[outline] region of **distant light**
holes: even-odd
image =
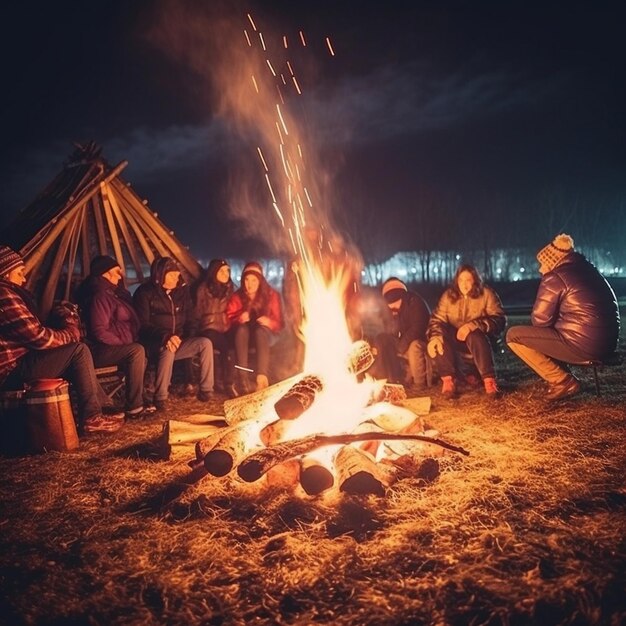
[[[270,269],[268,274],[270,278],[274,278],[276,275],[276,271],[274,269]]]
[[[525,268],[523,267],[521,267],[520,270],[521,273],[524,273],[525,272]]]
[[[433,273],[437,274],[439,270],[438,269],[436,266],[434,269],[433,267]]]
[[[382,278],[382,274],[379,272],[378,271],[376,275],[377,279],[381,280],[380,279]]]
[[[497,268],[497,274],[501,274],[502,273],[502,269],[501,268]]]
[[[361,272],[361,274],[364,278],[366,275],[366,271],[364,269]]]
[[[407,272],[405,268],[401,268],[398,270],[398,274],[401,276],[406,276],[407,274]]]
[[[417,272],[417,268],[413,267],[412,267],[410,271],[412,272],[410,273],[416,274]]]
[[[457,261],[461,259],[461,256],[458,254],[456,254],[455,257]]]

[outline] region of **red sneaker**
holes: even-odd
[[[83,425],[83,429],[86,434],[90,433],[107,432],[114,432],[123,427],[123,421],[107,415],[98,414],[85,419]]]

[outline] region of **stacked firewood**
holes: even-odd
[[[334,487],[344,492],[381,494],[402,475],[406,475],[407,459],[412,461],[412,467],[418,468],[420,460],[440,456],[445,449],[467,454],[464,450],[440,440],[436,431],[425,429],[423,418],[430,409],[430,398],[407,399],[402,385],[382,384],[375,388],[368,406],[363,409],[361,423],[349,432],[335,434],[313,433],[294,439],[290,434],[291,427],[314,405],[319,394],[324,391],[324,382],[320,376],[307,374],[283,381],[258,392],[226,401],[224,407],[226,426],[209,430],[195,445],[196,463],[202,463],[210,475],[220,477],[231,474],[248,483],[263,479],[270,484],[302,488],[306,494],[316,495]],[[348,360],[348,370],[357,377],[370,366],[373,358],[367,342],[356,342]]]

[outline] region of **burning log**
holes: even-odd
[[[300,376],[294,376],[256,392],[224,401],[224,408],[225,418],[229,425],[234,425],[244,421],[256,418],[266,410],[267,406],[271,406],[277,399],[281,397],[299,380]]]
[[[272,446],[285,439],[285,435],[290,426],[290,420],[283,420],[279,419],[263,427],[260,432],[260,441],[267,447]]]
[[[205,467],[210,474],[219,477],[225,476],[248,454],[251,447],[249,443],[254,436],[258,437],[259,425],[258,421],[250,421],[243,425],[238,425],[227,432],[216,442],[214,446],[204,457],[204,463]]]
[[[272,467],[288,459],[306,454],[320,447],[335,444],[343,445],[359,441],[411,439],[429,442],[461,454],[468,456],[469,452],[462,448],[448,443],[439,439],[432,439],[423,435],[386,433],[361,433],[345,434],[329,435],[316,434],[282,443],[258,451],[244,458],[238,466],[237,473],[245,482],[254,482],[262,476]]]
[[[275,466],[268,471],[266,475],[266,479],[268,486],[279,488],[295,488],[299,482],[301,473],[300,462],[296,459],[290,459]]]
[[[352,373],[356,375],[363,373],[373,365],[375,358],[370,346],[369,343],[364,340],[358,340],[352,344],[351,349],[348,355],[348,370]]]
[[[323,388],[323,383],[317,375],[306,375],[292,386],[274,405],[276,413],[280,419],[291,420],[298,418],[312,405],[316,396]],[[356,375],[365,371],[373,364],[374,358],[371,348],[367,342],[362,339],[353,343],[347,357],[347,370]]]
[[[312,405],[316,395],[323,387],[322,382],[317,376],[311,375],[307,375],[290,388],[285,395],[280,398],[273,406],[279,418],[285,420],[292,420],[297,418]]]
[[[334,483],[334,477],[332,472],[322,464],[310,457],[303,457],[300,462],[300,483],[305,492],[309,495],[316,495],[332,487]]]
[[[338,452],[334,461],[338,477],[339,490],[350,494],[367,494],[384,495],[384,490],[395,481],[395,471],[390,467],[378,465],[373,457],[368,453],[358,448],[350,446],[344,446]]]

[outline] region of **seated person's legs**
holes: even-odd
[[[256,350],[257,361],[256,374],[256,389],[259,390],[265,388],[269,385],[270,345],[271,345],[271,331],[257,324],[253,331],[253,338]]]
[[[409,367],[409,371],[414,385],[419,389],[426,387],[428,383],[427,378],[427,363],[426,344],[418,340],[415,340],[410,343],[408,350],[402,356],[407,359]]]
[[[506,336],[507,345],[511,350],[543,379],[550,383],[560,383],[570,375],[559,363],[575,362],[585,359],[582,355],[570,348],[555,329],[550,328],[527,326],[514,326],[509,329]]]
[[[184,340],[175,354],[175,360],[183,359],[198,356],[200,364],[199,392],[198,397],[202,400],[206,399],[207,394],[212,393],[214,385],[214,368],[213,345],[210,339],[203,337],[193,337]]]

